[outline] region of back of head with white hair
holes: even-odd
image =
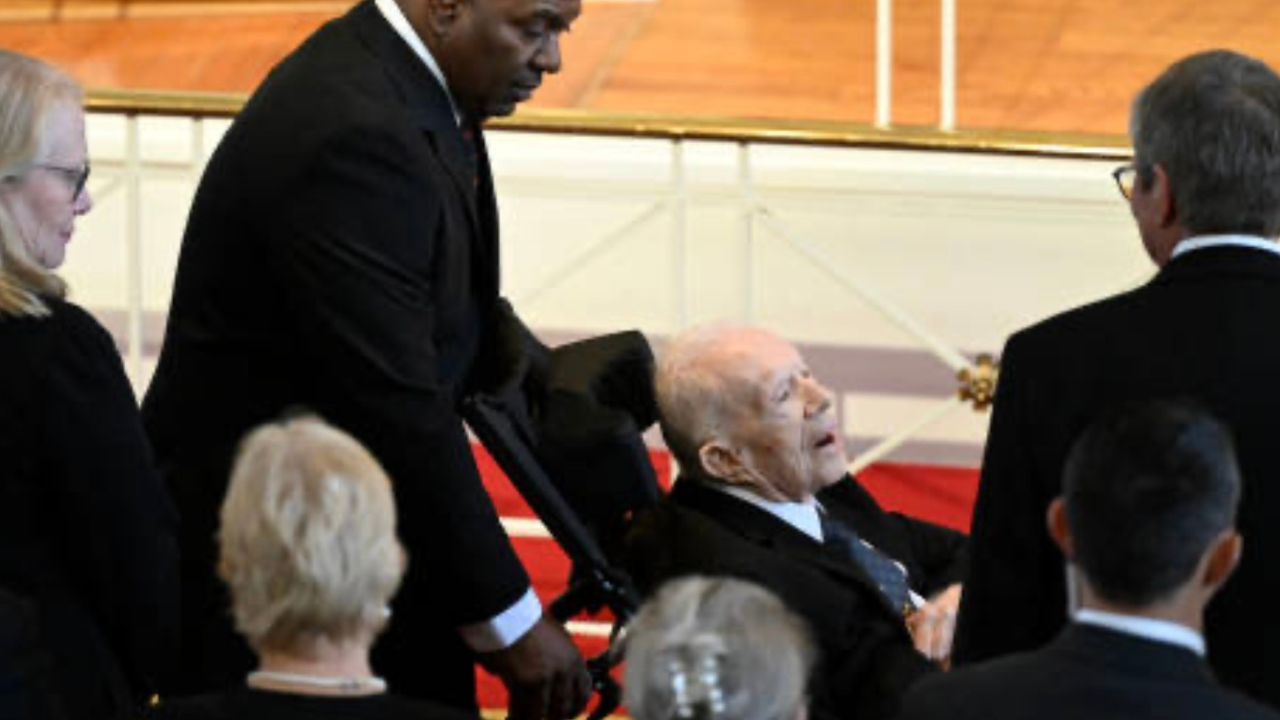
[[[814,649],[805,623],[770,592],[752,583],[734,579],[692,576],[668,582],[642,609],[629,626],[626,646],[625,703],[636,720],[674,720],[678,718],[698,718],[702,720],[794,720],[805,714],[807,682],[814,660]]]
[[[386,606],[400,583],[406,559],[396,536],[395,507],[388,477],[370,453],[353,438],[311,416],[262,426],[251,433],[241,446],[221,513],[219,573],[229,586],[236,626],[252,647],[307,656],[317,642],[370,641],[385,622]]]

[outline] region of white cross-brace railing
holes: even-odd
[[[757,223],[820,271],[879,314],[911,336],[955,374],[965,370],[975,373],[976,367],[965,355],[875,289],[874,285],[856,276],[827,257],[815,246],[792,233],[783,220],[759,197],[753,179],[750,143],[738,143],[737,174],[741,206],[740,225],[745,247],[747,280],[744,284],[743,319],[750,321],[754,306],[753,263],[757,239],[755,229]],[[641,209],[620,227],[591,243],[553,270],[542,283],[514,297],[516,306],[523,306],[546,295],[660,213],[669,212],[676,299],[676,328],[686,327],[688,318],[689,275],[686,261],[688,241],[685,232],[685,210],[688,192],[682,140],[674,138],[671,142],[671,170],[665,195]],[[957,394],[939,401],[896,432],[860,454],[850,466],[851,472],[856,472],[880,460],[923,431],[967,404]]]
[[[138,384],[144,376],[146,333],[144,305],[144,272],[143,218],[144,214],[142,184],[144,177],[164,177],[189,179],[194,185],[203,173],[205,153],[205,119],[196,115],[191,118],[188,158],[178,161],[143,161],[140,116],[135,113],[123,115],[125,124],[123,157],[118,159],[94,159],[94,177],[89,191],[97,204],[123,191],[125,212],[126,302],[126,346],[123,353],[125,364],[136,391],[143,390]]]
[[[813,245],[792,232],[781,217],[760,197],[752,172],[752,142],[739,142],[736,153],[740,231],[747,251],[742,316],[750,322],[755,302],[753,258],[760,239],[756,232],[757,225],[872,309],[909,334],[954,373],[974,367],[968,358],[881,293],[872,284],[839,266]],[[204,120],[193,117],[190,132],[190,151],[185,161],[142,161],[137,114],[126,115],[125,158],[99,163],[109,181],[92,189],[101,199],[122,190],[125,194],[127,277],[127,365],[135,382],[143,376],[145,337],[143,282],[143,207],[141,187],[143,177],[186,177],[197,181],[205,158]],[[690,190],[686,176],[685,140],[670,138],[670,170],[666,183],[655,188],[655,197],[621,225],[556,266],[541,283],[513,297],[517,305],[526,305],[548,294],[602,254],[666,213],[669,220],[668,231],[672,249],[675,304],[674,327],[685,328],[689,318],[690,279],[686,210]],[[879,460],[928,427],[963,406],[964,402],[951,395],[861,455],[851,468],[856,471]]]

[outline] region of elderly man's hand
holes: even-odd
[[[916,649],[930,659],[946,665],[950,658],[958,608],[962,589],[960,584],[953,584],[907,617],[907,626],[913,638]]]
[[[590,696],[591,682],[582,657],[564,629],[558,624],[544,617],[509,648],[482,655],[481,663],[501,679],[509,693],[509,720],[565,720],[577,716],[584,708]]]

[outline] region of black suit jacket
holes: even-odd
[[[1189,650],[1094,626],[1070,624],[1053,643],[1036,652],[1021,653],[930,677],[913,686],[906,696],[900,720],[1022,720],[1028,718],[1046,720],[1278,720],[1280,715],[1244,696],[1221,687],[1214,681],[1206,663]]]
[[[1006,345],[971,533],[973,561],[965,587],[955,648],[957,662],[975,661],[1047,643],[1065,622],[1065,586],[1062,557],[1045,530],[1045,510],[1058,493],[1065,456],[1076,436],[1105,408],[1126,401],[1177,396],[1196,398],[1232,427],[1245,483],[1237,523],[1246,540],[1242,566],[1207,610],[1206,629],[1211,664],[1224,682],[1280,706],[1280,623],[1258,622],[1269,614],[1280,565],[1267,558],[1280,548],[1280,493],[1268,489],[1280,473],[1280,456],[1275,447],[1276,408],[1280,408],[1280,333],[1272,331],[1280,322],[1280,257],[1261,250],[1222,246],[1192,251],[1169,262],[1150,283],[1136,290],[1063,314],[1013,335]]]
[[[628,540],[627,565],[643,594],[649,595],[665,580],[688,574],[729,575],[758,583],[774,592],[792,609],[808,621],[821,652],[820,666],[815,673],[813,707],[822,716],[889,717],[906,686],[935,667],[915,650],[899,610],[889,607],[871,579],[845,558],[767,512],[695,480],[677,481],[668,499],[655,510],[639,512]],[[960,580],[966,566],[965,536],[953,531],[882,510],[874,500],[851,476],[824,490],[818,497],[827,512],[907,568],[913,590],[927,597]]]
[[[398,692],[473,705],[471,657],[454,631],[458,626],[488,619],[514,603],[530,586],[481,484],[456,407],[474,375],[498,292],[497,214],[483,137],[478,135],[478,176],[473,174],[450,103],[442,87],[372,3],[365,0],[343,17],[328,23],[276,67],[241,112],[214,154],[199,187],[182,245],[164,348],[144,405],[144,419],[184,517],[185,690],[210,690],[241,681],[250,657],[235,645],[214,573],[214,530],[235,447],[246,430],[301,405],[356,436],[376,455],[392,478],[409,565],[390,628],[375,649],[374,663]]]
[[[126,717],[153,692],[178,653],[178,591],[177,520],[156,471],[139,418],[133,393],[110,335],[87,312],[65,301],[45,298],[52,314],[42,318],[0,318],[0,457],[5,465],[0,477],[0,587],[25,600],[24,606],[34,611],[25,618],[6,612],[5,619],[22,627],[5,626],[0,634],[33,637],[40,647],[11,646],[25,656],[41,655],[52,665],[19,667],[32,691],[40,675],[48,675],[69,717],[92,719]]]

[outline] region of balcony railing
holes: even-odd
[[[1123,138],[886,128],[821,122],[778,122],[541,111],[492,122],[488,132],[502,209],[505,290],[527,320],[553,340],[635,326],[657,339],[696,322],[720,317],[767,325],[798,341],[840,396],[842,422],[859,455],[859,467],[894,452],[917,461],[974,465],[985,433],[985,418],[960,396],[959,375],[979,376],[978,354],[995,354],[1011,329],[1066,307],[1132,284],[1151,273],[1108,173],[1130,153]],[[161,336],[185,214],[204,164],[244,99],[236,96],[96,91],[88,99],[96,210],[85,219],[65,272],[77,299],[105,319],[117,336],[138,389],[145,386]]]

